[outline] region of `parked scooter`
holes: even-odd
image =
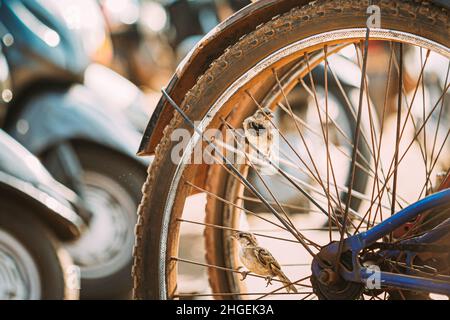
[[[131,253],[134,241],[135,214],[141,195],[141,186],[145,178],[147,161],[140,160],[135,155],[140,135],[124,111],[142,103],[139,90],[122,92],[124,79],[106,68],[90,64],[93,56],[104,47],[107,40],[100,35],[102,17],[96,3],[88,0],[78,1],[55,1],[11,0],[2,2],[0,13],[0,37],[3,42],[3,51],[11,72],[10,89],[3,91],[2,126],[12,136],[39,158],[56,179],[77,193],[93,214],[88,229],[83,234],[80,240],[66,247],[81,270],[81,298],[100,298],[123,297],[131,288]],[[87,39],[80,33],[97,34],[101,36]],[[96,79],[96,68],[103,71],[102,76]]]
[[[85,226],[85,222],[81,217],[88,218],[76,195],[71,191],[55,181],[36,158],[8,135],[0,129],[0,288],[0,300],[49,299],[76,299],[79,293],[78,270],[73,264],[70,256],[60,243],[64,241],[72,241],[77,239]]]

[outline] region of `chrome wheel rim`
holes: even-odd
[[[233,95],[261,72],[282,59],[287,57],[298,51],[305,50],[316,45],[339,40],[350,40],[363,39],[366,29],[348,29],[330,32],[314,36],[294,43],[274,53],[261,61],[243,75],[236,81],[229,86],[210,108],[207,113],[196,125],[201,131],[205,131],[218,112],[230,100]],[[174,235],[170,231],[169,225],[172,212],[177,199],[177,194],[185,168],[189,165],[189,161],[196,145],[201,141],[202,137],[198,134],[194,133],[179,163],[172,180],[168,197],[165,205],[163,226],[160,241],[159,277],[160,287],[160,298],[164,299],[168,298],[167,284],[168,272],[167,262],[176,259],[170,256],[169,247],[168,249],[169,238],[173,239]],[[371,33],[371,39],[394,41],[395,42],[406,42],[432,51],[441,54],[446,57],[450,56],[449,50],[434,42],[415,35],[402,32],[380,29],[374,29]]]
[[[85,191],[86,201],[93,214],[88,230],[85,231],[79,240],[66,246],[73,258],[75,263],[81,267],[82,278],[93,279],[109,276],[117,272],[129,263],[134,242],[134,225],[136,221],[136,205],[129,193],[116,181],[102,174],[96,172],[84,171],[83,180],[85,184]]]
[[[22,243],[5,230],[0,229],[0,300],[36,300],[41,298],[41,281],[37,266],[33,258],[26,248],[22,244]]]

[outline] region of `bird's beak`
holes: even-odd
[[[234,233],[230,235],[230,238],[235,239],[236,239],[237,241],[238,237],[237,233]]]

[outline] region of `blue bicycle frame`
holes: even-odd
[[[403,209],[367,231],[350,237],[345,240],[343,247],[344,251],[351,251],[353,267],[351,271],[345,268],[341,268],[341,276],[348,281],[366,283],[374,273],[373,270],[362,266],[359,262],[358,256],[361,251],[391,233],[395,230],[428,210],[445,206],[450,204],[450,189],[446,189],[437,193],[431,195]],[[450,277],[446,276],[432,277],[423,277],[408,275],[385,272],[379,272],[381,286],[417,291],[431,292],[439,294],[450,295]],[[409,239],[399,243],[405,244],[416,243],[432,243],[447,235],[450,230],[450,219],[446,219],[443,223],[424,234],[419,237]]]

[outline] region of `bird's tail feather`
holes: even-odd
[[[280,270],[277,272],[277,276],[282,283],[286,286],[286,289],[288,293],[291,292],[297,293],[298,292],[296,288],[285,274]]]

